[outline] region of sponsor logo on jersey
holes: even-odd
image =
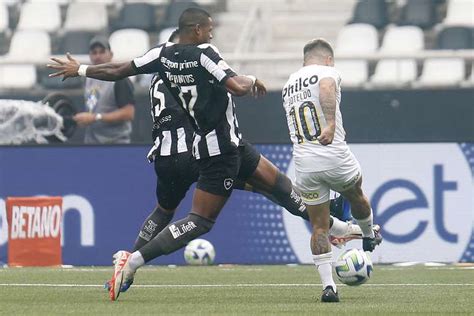
[[[315,84],[318,82],[318,76],[316,75],[312,75],[314,76],[303,78],[299,78],[294,81],[294,83],[288,84],[284,87],[282,97],[284,98],[300,91],[303,89]]]
[[[188,69],[200,67],[198,61],[185,61],[180,63],[172,61],[162,56],[161,59],[161,61],[164,67],[168,69],[179,69],[180,71],[184,69]]]

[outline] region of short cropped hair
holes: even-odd
[[[324,39],[320,38],[316,39],[314,39],[310,41],[305,45],[303,50],[304,54],[304,58],[306,59],[311,56],[320,56],[324,57],[329,56],[334,57],[334,52],[332,47],[330,43]]]
[[[184,10],[179,19],[179,31],[181,32],[190,27],[193,27],[198,24],[203,25],[207,24],[211,16],[208,12],[200,8],[193,7],[185,10]]]

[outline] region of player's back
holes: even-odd
[[[155,75],[151,82],[150,91],[151,111],[153,122],[152,136],[155,143],[154,150],[157,156],[168,156],[186,152],[191,150],[192,146],[192,140],[194,129],[188,115],[180,105],[176,101],[160,77]]]
[[[345,132],[343,127],[342,116],[339,107],[341,96],[340,84],[341,80],[340,75],[334,67],[315,65],[309,65],[303,67],[299,70],[291,75],[284,87],[282,92],[283,104],[286,114],[290,137],[294,145],[294,153],[295,161],[301,171],[315,171],[331,169],[335,167],[343,161],[348,156],[348,149],[345,139]],[[335,81],[336,87],[336,128],[334,138],[332,144],[325,146],[321,145],[317,139],[320,134],[322,129],[326,126],[326,121],[320,103],[320,90],[319,86],[320,82],[323,78],[331,78]],[[310,159],[312,163],[307,163]]]
[[[203,134],[214,129],[225,114],[229,100],[231,98],[224,86],[203,67],[202,63],[214,63],[205,53],[215,54],[215,52],[210,45],[202,45],[198,46],[192,45],[175,44],[165,47],[160,57],[162,62],[165,67],[165,74],[170,83],[179,87],[178,89],[172,89],[171,92],[178,98],[196,122],[198,131]]]
[[[235,107],[231,95],[227,91],[224,84],[229,77],[236,75],[224,61],[215,47],[209,44],[203,44],[198,46],[191,44],[175,44],[169,42],[153,49],[143,56],[134,60],[134,65],[139,73],[145,73],[158,72],[175,99],[188,113],[193,120],[196,134],[193,145],[193,153],[197,159],[218,155],[238,147],[241,138],[235,113]]]

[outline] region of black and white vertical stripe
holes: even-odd
[[[210,157],[219,155],[223,152],[227,152],[229,150],[228,146],[234,147],[238,147],[241,140],[241,133],[239,132],[238,123],[235,111],[235,105],[230,94],[228,94],[228,102],[225,114],[225,120],[222,120],[222,123],[217,126],[217,128],[204,135],[195,134],[193,145],[193,153],[196,159],[200,159],[202,157]]]
[[[157,156],[169,156],[177,154],[186,152],[190,150],[187,145],[187,140],[192,137],[192,135],[188,135],[184,127],[182,127],[175,130],[166,130],[162,131],[156,138],[153,147],[151,151]]]

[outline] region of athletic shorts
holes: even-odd
[[[234,188],[243,189],[246,181],[255,171],[258,165],[261,156],[251,144],[244,140],[239,147],[229,152],[216,156],[197,160],[199,168],[199,177],[197,187],[202,190],[213,194],[227,197],[230,196]]]
[[[159,205],[168,210],[176,209],[193,183],[197,182],[200,176],[198,161],[196,161],[190,152],[186,152],[169,156],[163,156],[155,158],[155,170],[157,177],[156,194]],[[232,189],[236,189],[243,190],[247,179],[254,173],[258,165],[260,158],[260,154],[248,141],[243,141],[236,151],[239,157],[238,162],[239,164],[237,176],[222,176],[219,178],[218,174],[233,174],[232,166],[222,166],[222,162],[218,164],[225,170],[218,170],[214,176],[212,170],[207,167],[204,171],[204,176],[198,188],[210,193],[227,196],[231,194],[226,188],[231,184],[228,180],[226,186],[223,185],[225,179],[232,179]],[[218,162],[221,159],[213,159]],[[203,165],[209,165],[205,161]],[[205,158],[204,160],[211,158]]]
[[[172,210],[176,209],[181,201],[185,196],[191,185],[198,180],[199,174],[198,164],[190,152],[186,152],[167,156],[161,156],[156,158],[154,162],[155,172],[157,176],[156,195],[160,206],[168,210]]]
[[[309,205],[317,205],[326,202],[330,199],[330,190],[341,192],[348,190],[358,182],[362,175],[360,165],[355,156],[351,154],[350,158],[346,160],[343,164],[335,168],[327,170],[314,172],[303,172],[296,170],[296,186],[300,192],[304,202]]]

